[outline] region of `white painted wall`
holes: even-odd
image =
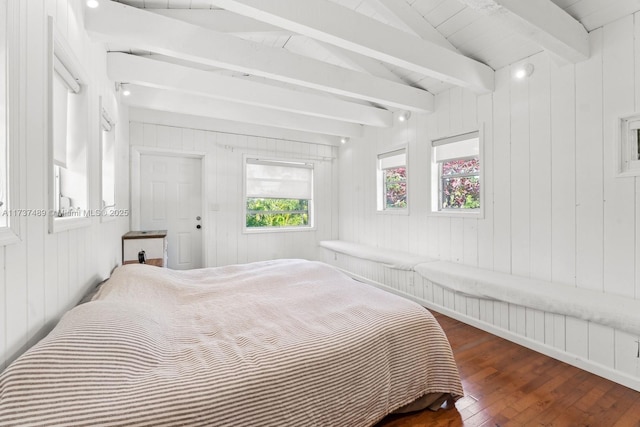
[[[205,266],[210,267],[280,258],[299,258],[316,259],[318,255],[317,241],[337,238],[338,225],[337,218],[337,148],[329,145],[241,134],[246,127],[240,124],[233,126],[231,122],[226,123],[226,132],[206,130],[205,122],[199,128],[197,119],[192,122],[193,127],[181,127],[158,124],[164,116],[160,114],[149,113],[136,116],[137,121],[130,121],[130,145],[134,146],[181,152],[204,153],[205,190],[203,224],[205,247]],[[243,160],[244,154],[275,158],[315,160],[314,178],[315,229],[307,231],[286,231],[251,233],[243,233]],[[140,202],[132,199],[132,209],[136,209]],[[268,134],[267,129],[253,129],[260,133]]]
[[[340,189],[340,239],[426,255],[446,260],[522,276],[567,283],[579,287],[639,299],[640,295],[640,180],[636,178],[615,178],[614,173],[614,155],[617,118],[640,110],[640,14],[616,21],[589,34],[593,57],[579,64],[559,66],[543,52],[525,60],[535,65],[535,72],[527,81],[512,80],[512,71],[518,64],[496,71],[496,92],[478,96],[456,87],[436,96],[436,113],[429,116],[414,115],[409,122],[387,131],[368,131],[363,139],[352,139],[339,153]],[[485,130],[485,219],[471,219],[437,217],[428,214],[430,140],[475,129],[482,125]],[[491,305],[491,322],[523,336],[544,342],[585,360],[639,377],[640,365],[634,362],[637,349],[632,336],[582,321],[495,303]],[[377,154],[401,143],[409,144],[409,181],[410,215],[391,215],[375,213],[375,159]],[[457,310],[457,304],[444,304]]]
[[[63,313],[75,304],[89,287],[108,276],[109,272],[121,261],[121,236],[128,228],[128,217],[102,223],[98,218],[93,218],[89,226],[52,234],[48,233],[47,217],[26,217],[21,224],[21,242],[0,248],[0,370],[49,331]],[[46,173],[48,137],[46,131],[47,127],[46,92],[47,84],[46,61],[46,31],[47,14],[55,18],[57,28],[68,41],[90,77],[90,107],[95,113],[89,127],[95,130],[88,141],[90,161],[89,168],[90,208],[99,208],[98,146],[99,130],[98,96],[103,95],[115,122],[117,170],[116,199],[119,208],[128,209],[128,113],[126,108],[118,107],[113,86],[106,77],[106,60],[103,48],[91,43],[84,32],[82,21],[82,2],[78,0],[20,1],[21,36],[20,97],[20,143],[25,153],[21,167],[21,179],[13,185],[20,185],[22,205],[11,208],[46,209],[48,177]]]

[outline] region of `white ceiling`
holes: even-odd
[[[87,10],[87,30],[111,52],[124,52],[129,55],[110,55],[110,77],[119,82],[137,84],[141,97],[134,93],[127,100],[132,106],[239,121],[336,136],[359,136],[363,126],[391,126],[394,114],[401,110],[428,111],[433,109],[433,95],[457,85],[482,93],[492,91],[493,71],[545,50],[567,62],[578,62],[589,57],[587,32],[640,10],[639,0],[227,0],[123,0],[116,2],[101,0],[100,8]]]

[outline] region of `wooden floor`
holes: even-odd
[[[450,340],[455,358],[458,364],[465,393],[464,397],[436,412],[427,411],[401,416],[390,415],[383,420],[375,427],[396,427],[481,426],[485,427],[528,426],[541,426],[640,427],[640,393],[477,329],[440,314],[433,312]]]

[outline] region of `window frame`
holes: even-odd
[[[484,177],[484,126],[480,126],[478,130],[473,130],[451,135],[432,139],[430,143],[430,170],[431,168],[430,205],[429,214],[433,216],[470,218],[483,219],[485,214],[485,191],[486,183]],[[442,201],[442,193],[443,177],[442,172],[443,162],[435,161],[435,147],[463,141],[478,138],[478,159],[480,166],[479,174],[461,174],[459,175],[479,176],[480,186],[479,196],[480,200],[480,207],[477,209],[441,209]],[[447,160],[462,160],[475,158],[477,156],[464,156],[457,158],[452,158]]]
[[[90,211],[91,206],[90,189],[90,139],[92,141],[89,117],[89,111],[85,112],[87,135],[84,141],[85,147],[85,173],[84,178],[86,206],[84,208],[85,212],[80,212],[79,216],[59,217],[55,216],[54,213],[59,202],[56,202],[56,180],[54,174],[55,163],[54,148],[54,119],[53,115],[54,95],[55,62],[60,61],[72,73],[72,77],[76,79],[86,97],[87,105],[91,108],[91,97],[89,91],[87,75],[84,71],[65,38],[56,30],[54,21],[52,16],[48,16],[47,23],[48,49],[47,80],[48,88],[47,92],[48,96],[48,163],[47,174],[49,225],[48,230],[50,234],[91,225],[91,218],[85,215]]]
[[[242,156],[243,166],[243,196],[241,201],[242,205],[242,234],[272,233],[285,232],[293,232],[316,231],[315,206],[315,183],[316,161],[294,158],[275,157],[245,154]],[[250,160],[261,161],[266,163],[283,164],[291,164],[310,165],[311,173],[311,199],[308,199],[308,210],[309,224],[304,226],[268,227],[247,227],[247,217],[248,213],[247,208],[247,165]]]
[[[616,139],[617,150],[615,170],[617,177],[629,177],[640,176],[640,159],[637,158],[640,152],[640,113],[621,117],[618,122],[618,136]]]
[[[2,206],[0,210],[7,220],[6,225],[0,227],[0,247],[16,243],[21,240],[21,225],[25,220],[20,209],[22,198],[22,191],[24,187],[19,184],[27,180],[21,178],[21,173],[24,169],[22,162],[25,158],[24,145],[20,143],[23,136],[20,132],[20,99],[19,94],[21,77],[20,68],[20,56],[21,46],[24,42],[20,40],[20,0],[6,0],[5,9],[6,24],[4,38],[6,53],[4,59],[5,78],[0,84],[4,84],[6,92],[5,105],[6,110],[5,117],[5,137],[6,206]],[[38,213],[47,211],[37,209]]]
[[[408,215],[410,202],[409,191],[409,149],[408,145],[404,144],[386,151],[378,153],[376,157],[376,212],[380,214],[401,215]],[[404,165],[406,176],[405,182],[406,188],[406,206],[399,208],[390,208],[386,207],[386,187],[385,170],[393,169],[395,168],[381,168],[381,160],[398,154],[403,153],[405,157]]]

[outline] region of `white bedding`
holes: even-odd
[[[68,312],[48,336],[24,354],[0,376],[0,425],[46,425],[157,426],[166,425],[213,426],[369,426],[398,408],[432,391],[462,396],[460,381],[447,339],[430,313],[419,305],[355,281],[325,264],[298,260],[283,260],[209,269],[176,271],[142,265],[129,265],[118,268],[93,300]]]

